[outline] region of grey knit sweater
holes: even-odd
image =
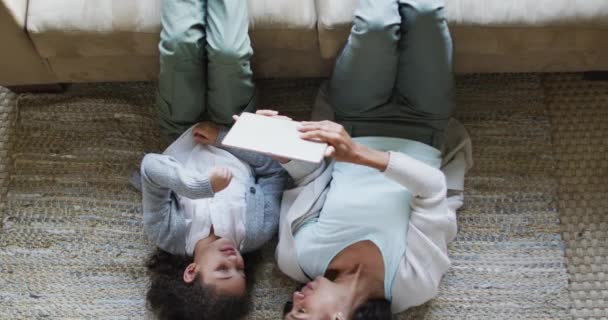
[[[192,198],[202,198],[213,197],[213,192],[207,177],[194,176],[190,173],[180,171],[182,167],[173,161],[165,159],[159,159],[160,155],[150,154],[145,157],[142,163],[139,177],[132,177],[131,182],[143,192],[144,226],[150,240],[160,248],[172,254],[182,254],[193,255],[185,250],[187,225],[176,194]],[[277,231],[279,220],[281,196],[290,179],[287,173],[278,163],[267,156],[247,151],[225,147],[220,145],[227,132],[227,128],[222,128],[215,145],[229,152],[251,167],[254,177],[247,187],[246,204],[245,238],[242,249],[244,253],[258,249],[275,235]]]

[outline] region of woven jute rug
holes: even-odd
[[[559,158],[557,174],[559,179],[559,207],[566,246],[566,256],[570,279],[570,295],[572,302],[572,316],[577,319],[608,319],[608,86],[608,81],[584,81],[581,75],[575,74],[545,76],[544,83],[546,88],[548,108],[551,118],[555,151]]]
[[[466,178],[464,207],[458,212],[459,233],[456,240],[450,247],[453,266],[445,277],[438,297],[426,305],[409,313],[415,318],[434,319],[564,319],[568,318],[567,275],[565,270],[557,207],[557,186],[554,174],[556,160],[552,152],[550,124],[545,108],[541,79],[535,75],[485,75],[458,78],[457,107],[456,117],[461,120],[470,132],[473,142],[475,166]]]
[[[143,261],[153,248],[143,233],[139,194],[129,187],[127,178],[146,152],[161,150],[154,111],[154,86],[150,84],[74,85],[63,95],[21,95],[9,141],[9,185],[2,198],[0,242],[0,318],[146,318],[144,295],[147,284]],[[557,211],[558,184],[554,173],[557,163],[552,147],[549,117],[543,105],[544,98],[541,77],[533,75],[489,75],[458,78],[458,117],[470,131],[474,141],[476,166],[467,177],[465,206],[459,213],[459,235],[450,248],[453,265],[442,283],[440,295],[426,305],[412,309],[397,319],[570,319],[566,272]],[[249,319],[279,319],[282,306],[296,284],[282,275],[273,262],[273,242],[261,251],[262,260],[257,268],[253,311]],[[262,82],[260,106],[279,109],[298,119],[308,118],[319,80]]]

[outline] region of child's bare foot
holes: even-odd
[[[216,193],[221,191],[225,189],[230,183],[233,177],[232,173],[229,169],[221,167],[216,167],[211,170],[209,174],[209,178],[213,192]]]

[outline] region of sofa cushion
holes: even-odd
[[[28,15],[27,28],[38,50],[43,57],[89,57],[135,55],[157,55],[160,29],[160,0],[127,0],[123,1],[95,0],[30,0]],[[302,50],[310,50],[311,46],[317,46],[316,21],[316,12],[313,0],[249,0],[252,31],[252,40],[254,47],[261,45],[282,49]],[[282,29],[280,33],[265,32],[273,29]]]
[[[474,0],[446,0],[446,7],[450,25],[532,27],[564,26],[589,27],[608,27],[608,1],[603,0]],[[319,29],[331,30],[337,28],[350,27],[358,0],[316,0]]]
[[[446,4],[450,23],[457,25],[478,26],[523,27],[599,27],[604,28],[608,27],[608,1],[604,0],[486,0],[482,1],[476,0],[448,0]]]
[[[607,63],[602,61],[608,53],[608,44],[605,40],[608,36],[608,1],[604,0],[446,0],[446,8],[455,44],[456,70],[460,72],[514,72],[586,70],[596,68],[605,68]],[[316,0],[321,54],[325,58],[335,58],[345,43],[351,27],[357,0]]]
[[[24,29],[25,25],[27,9],[27,3],[22,0],[3,0],[0,4],[3,8],[1,10],[10,14],[11,20],[15,23],[22,29]]]

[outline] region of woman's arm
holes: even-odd
[[[399,152],[389,152],[389,162],[384,174],[407,188],[412,192],[412,195],[418,198],[433,198],[437,196],[444,197],[446,192],[446,184],[444,174],[439,170],[407,155]]]
[[[320,122],[303,122],[300,130],[304,139],[315,141],[321,141],[329,144],[326,156],[333,157],[338,161],[348,162],[371,167],[383,172],[389,177],[407,188],[417,197],[428,198],[445,192],[445,178],[441,171],[402,153],[396,152],[386,152],[373,149],[356,143],[340,124],[328,121]]]
[[[356,143],[344,129],[342,125],[329,121],[323,121],[319,122],[302,122],[300,129],[301,137],[306,140],[322,142],[329,144],[325,156],[335,158],[336,161],[347,162],[368,166],[383,171],[387,168],[389,161],[389,157],[388,153],[372,149]]]

